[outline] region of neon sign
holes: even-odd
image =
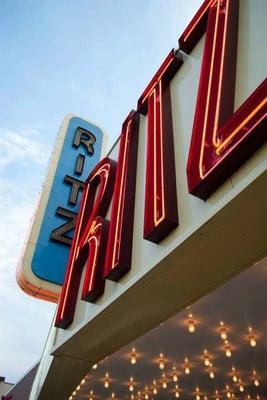
[[[163,240],[174,229],[178,227],[178,216],[172,122],[170,82],[183,63],[181,52],[190,53],[206,30],[206,35],[192,136],[187,165],[188,192],[201,199],[206,199],[266,140],[267,90],[266,78],[237,111],[233,113],[234,101],[239,4],[237,0],[206,0],[179,39],[180,51],[171,51],[139,99],[136,111],[131,112],[122,126],[118,162],[107,159],[101,161],[89,177],[86,183],[74,238],[66,276],[57,313],[56,326],[66,328],[73,320],[81,277],[82,267],[86,266],[81,298],[86,301],[93,302],[104,292],[105,279],[117,281],[131,268],[131,259],[138,143],[138,130],[139,114],[147,115],[147,137],[146,180],[144,211],[144,239],[157,243]],[[107,210],[112,201],[110,222],[105,219]],[[99,188],[96,196],[96,181]]]
[[[189,192],[202,199],[206,199],[266,140],[267,86],[266,78],[260,85],[239,108],[235,113],[233,113],[235,89],[236,63],[239,2],[230,0],[205,1],[201,8],[179,40],[180,49],[190,52],[206,29],[205,45],[203,55],[196,109],[190,149],[187,166],[187,173]]]

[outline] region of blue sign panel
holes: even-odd
[[[51,185],[38,236],[33,253],[31,267],[34,274],[43,280],[57,284],[62,286],[63,283],[72,236],[81,197],[84,182],[92,170],[100,160],[103,138],[103,132],[96,126],[87,121],[73,116],[69,121],[67,128],[62,136],[58,138],[57,145],[53,153],[58,152],[59,156],[52,156],[52,168],[50,167],[47,180],[51,179]],[[43,189],[47,191],[47,183]]]

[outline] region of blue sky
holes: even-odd
[[[202,0],[149,0],[145,1],[109,0],[38,0],[12,0],[0,2],[0,49],[1,53],[0,72],[1,91],[0,96],[0,210],[1,219],[0,230],[0,277],[1,281],[0,300],[0,356],[1,374],[14,383],[40,356],[55,306],[29,297],[20,290],[15,281],[15,270],[45,172],[60,123],[66,114],[75,113],[99,124],[107,132],[110,146],[119,134],[122,123],[131,109],[135,107],[139,96],[172,47],[177,47],[178,37],[201,4]]]

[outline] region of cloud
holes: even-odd
[[[2,127],[0,125],[0,171],[2,171],[13,163],[21,163],[24,165],[35,163],[43,166],[47,161],[47,149],[45,145],[41,142],[40,137],[40,133],[32,129],[28,129],[23,132],[21,132]]]
[[[46,164],[48,160],[50,151],[41,140],[41,132],[33,130],[11,130],[0,127],[0,185],[1,189],[0,208],[0,217],[1,221],[0,230],[0,307],[1,311],[0,326],[0,351],[2,363],[2,371],[10,382],[14,382],[24,374],[41,355],[42,350],[56,305],[34,299],[23,293],[16,283],[15,276],[16,266],[19,260],[34,209]],[[38,180],[39,186],[35,185]]]

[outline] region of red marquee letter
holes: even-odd
[[[169,83],[172,78],[182,64],[182,60],[180,54],[172,50],[141,96],[138,102],[138,111],[145,115],[148,115],[147,154],[146,167],[145,210],[144,225],[144,238],[153,242],[158,243],[170,233],[178,224],[178,218],[175,167],[172,120],[170,90]]]
[[[206,29],[206,35],[194,123],[187,167],[187,172],[189,192],[202,199],[206,199],[247,159],[251,156],[253,152],[263,144],[267,137],[266,133],[267,125],[266,121],[267,109],[267,80],[265,79],[262,83],[239,108],[235,113],[233,113],[235,89],[236,57],[237,51],[238,16],[239,0],[206,0],[179,40],[180,49],[189,53],[198,41]]]
[[[123,123],[121,135],[114,195],[113,198],[106,259],[105,270],[105,278],[116,281],[131,268],[132,243],[135,199],[136,172],[137,166],[138,141],[139,121],[139,114],[133,110]]]
[[[65,328],[72,322],[75,310],[81,277],[83,267],[86,265],[85,277],[82,292],[82,300],[93,301],[103,293],[105,283],[103,275],[104,257],[105,257],[108,227],[108,221],[104,219],[110,203],[114,187],[116,164],[117,163],[105,157],[96,167],[87,179],[84,190],[80,209],[73,239],[65,278],[59,302],[55,326]]]

